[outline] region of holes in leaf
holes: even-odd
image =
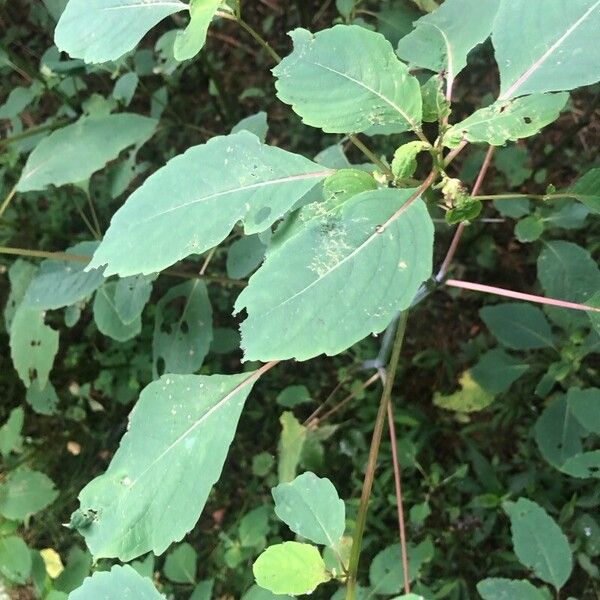
[[[159,357],[156,361],[156,370],[158,375],[161,376],[164,374],[165,370],[165,360],[161,357]]]
[[[530,117],[526,116],[524,118],[523,116],[523,120],[526,124],[530,124],[532,123],[532,119]]]

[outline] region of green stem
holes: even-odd
[[[16,193],[16,191],[17,185],[15,184],[6,197],[0,206],[0,217],[3,217],[2,216],[10,204]]]
[[[368,157],[379,169],[383,173],[389,178],[387,179],[393,180],[395,177],[390,167],[386,164],[354,134],[350,134],[348,137],[350,141]]]
[[[219,10],[221,11],[217,11],[217,15],[223,18],[236,22],[250,35],[254,38],[273,59],[277,63],[281,62],[282,58],[269,44],[261,35],[242,19],[228,12]]]
[[[546,201],[549,200],[565,199],[567,198],[576,199],[583,196],[574,192],[572,193],[562,193],[541,195],[539,194],[511,194],[489,195],[483,195],[473,196],[473,200],[501,200],[506,199],[506,200],[523,198]]]
[[[53,123],[37,127],[30,128],[19,134],[0,140],[0,148],[10,145],[10,144],[47,131],[51,131],[69,123],[73,121],[73,119],[64,119]]]
[[[407,323],[408,311],[404,311],[400,317],[390,360],[386,379],[375,423],[365,475],[352,544],[348,573],[346,600],[355,600],[357,587],[357,575],[368,509],[377,463],[378,455],[387,414],[387,408],[390,402],[391,396]]]
[[[74,196],[72,196],[73,202],[78,213],[82,219],[84,223],[92,235],[95,239],[99,240],[101,237],[100,233],[94,229],[94,227],[89,220],[82,209]]]
[[[98,233],[100,238],[101,236],[102,228],[101,228],[95,207],[91,195],[87,189],[86,191],[86,195],[88,203],[92,217],[95,229]]]

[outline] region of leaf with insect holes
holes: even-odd
[[[304,208],[291,225],[274,238],[262,267],[254,274],[236,301],[235,312],[246,309],[249,317],[241,324],[242,344],[247,360],[264,360],[292,358],[305,360],[321,354],[335,355],[372,333],[384,330],[396,313],[410,305],[420,285],[432,274],[433,224],[424,203],[419,199],[406,203],[416,191],[411,189],[396,190],[387,189],[363,192],[340,204],[317,203]]]
[[[511,527],[512,539],[515,553],[522,564],[533,571],[537,577],[559,589],[567,582],[572,570],[572,555],[567,538],[556,523],[541,506],[525,498],[520,498],[515,502],[504,502],[504,509],[511,521]]]
[[[476,111],[466,119],[452,126],[444,135],[444,142],[447,147],[456,148],[464,138],[473,143],[485,143],[496,146],[502,146],[508,141],[514,141],[534,135],[543,127],[556,120],[564,107],[569,97],[566,92],[556,94],[537,94],[521,98],[497,101],[490,106]]]
[[[191,0],[189,5],[190,17],[190,22],[184,31],[178,31],[174,44],[174,56],[176,60],[181,61],[187,60],[193,58],[202,48],[205,44],[208,28],[222,0]]]
[[[127,561],[152,551],[159,556],[173,541],[179,541],[196,523],[214,484],[219,478],[245,401],[257,376],[255,372],[233,375],[166,375],[145,387],[130,417],[128,428],[106,472],[90,482],[79,494],[80,508],[72,517],[72,524],[88,514],[91,518],[79,528],[95,558],[116,558]]]
[[[117,274],[122,276],[158,272],[190,254],[201,254],[224,240],[238,221],[242,221],[246,234],[258,233],[267,229],[295,205],[302,197],[332,172],[303,157],[259,142],[257,137],[245,130],[234,134],[213,138],[205,144],[190,148],[183,154],[174,158],[145,181],[116,213],[107,232],[88,268],[95,268],[107,264],[106,275]]]
[[[117,59],[134,48],[151,28],[170,15],[189,8],[186,4],[178,0],[70,0],[57,25],[54,36],[56,45],[60,50],[66,52],[73,58],[80,58],[89,63],[101,63]]]
[[[92,174],[101,169],[110,161],[118,157],[119,153],[127,147],[144,143],[153,135],[158,122],[154,119],[135,114],[123,113],[97,117],[82,117],[76,122],[55,131],[38,144],[28,158],[16,188],[18,192],[44,190],[50,185],[58,186],[77,183],[87,180]]]
[[[125,342],[137,336],[141,331],[142,326],[141,319],[141,315],[139,315],[130,322],[126,323],[122,320],[116,308],[115,297],[118,283],[115,281],[109,281],[100,287],[95,296],[93,306],[93,311],[94,319],[99,331],[105,335],[119,342]]]
[[[120,319],[123,323],[128,324],[139,318],[142,313],[144,308],[150,297],[152,290],[152,284],[155,278],[155,275],[147,276],[139,275],[119,279],[116,286],[114,299],[115,309]]]
[[[127,565],[122,566],[116,565],[109,571],[97,571],[91,577],[87,577],[80,586],[69,595],[69,600],[124,600],[165,600],[164,596],[157,591],[150,578],[142,577],[131,567]]]
[[[364,131],[375,125],[395,125],[397,131],[420,130],[422,107],[419,83],[408,71],[407,67],[397,59],[390,44],[382,35],[355,25],[338,25],[314,34],[304,29],[297,29],[291,32],[294,48],[292,53],[273,69],[278,97],[302,117],[304,123],[317,127],[328,133],[356,133]]]
[[[401,39],[398,45],[397,52],[400,57],[411,64],[437,72],[445,72],[450,89],[454,80],[467,64],[467,55],[473,48],[486,40],[492,31],[492,24],[501,0],[446,0],[440,8],[416,21],[415,30]]]
[[[502,0],[494,24],[492,38],[501,81],[500,98],[505,99],[523,95],[543,92],[569,90],[596,82],[600,79],[600,45],[596,42],[600,24],[600,0],[545,0],[542,12],[538,4],[529,0]]]

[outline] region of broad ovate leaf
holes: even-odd
[[[295,533],[315,543],[331,547],[336,547],[344,534],[345,524],[345,509],[344,502],[340,499],[334,486],[328,478],[320,478],[311,472],[307,472],[295,478],[292,482],[280,484],[271,490],[275,503],[275,513]]]
[[[25,585],[30,575],[32,567],[32,552],[27,546],[23,539],[17,536],[8,536],[0,538],[0,575],[3,579],[13,583]]]
[[[454,125],[444,134],[444,144],[453,148],[459,145],[463,139],[473,143],[485,143],[496,146],[504,145],[508,141],[514,141],[534,135],[543,127],[556,120],[568,99],[568,93],[557,94],[537,94],[526,97],[495,101],[491,106],[478,110],[461,122]]]
[[[52,503],[59,496],[52,480],[43,473],[31,470],[25,467],[9,473],[5,480],[0,486],[0,514],[7,519],[23,521],[32,515],[42,510]]]
[[[114,557],[127,561],[151,551],[159,556],[173,541],[179,541],[196,523],[212,487],[219,477],[245,401],[259,372],[234,375],[167,375],[145,387],[130,417],[128,429],[106,472],[89,483],[79,495],[80,507],[72,517],[70,525],[81,532],[95,558]]]
[[[470,371],[473,378],[480,385],[488,392],[495,395],[501,393],[506,392],[516,380],[520,378],[530,367],[522,358],[516,358],[497,348],[489,351],[482,355],[478,362]]]
[[[104,283],[103,269],[84,270],[88,260],[98,246],[98,242],[81,242],[68,249],[65,253],[81,260],[57,260],[51,259],[43,261],[38,272],[29,286],[24,301],[29,308],[41,310],[56,309],[71,305],[89,296]]]
[[[40,142],[29,156],[16,188],[18,192],[44,190],[50,185],[58,186],[85,181],[94,173],[105,166],[109,161],[115,159],[121,151],[130,146],[143,143],[153,135],[157,124],[157,120],[134,114],[122,113],[98,117],[82,117],[77,122],[57,130]]]
[[[325,564],[317,548],[313,545],[296,542],[285,542],[268,547],[258,558],[253,565],[253,572],[258,585],[276,594],[287,594],[296,595],[312,593],[319,584],[329,581],[331,576],[326,570]]]
[[[72,592],[69,596],[69,600],[165,600],[165,597],[156,590],[151,579],[141,576],[131,567],[127,565],[122,566],[116,565],[109,571],[99,571],[84,580],[82,585]]]
[[[115,296],[118,283],[115,281],[109,281],[100,287],[95,296],[93,306],[93,311],[94,319],[99,331],[105,335],[119,342],[125,342],[137,336],[142,331],[141,314],[127,324],[121,318],[117,310],[115,300]]]
[[[490,578],[480,581],[477,585],[477,590],[480,596],[485,600],[546,600],[546,595],[532,585],[529,581],[523,580],[511,580],[503,578]]]
[[[55,32],[55,43],[59,49],[66,52],[73,58],[79,58],[89,63],[100,63],[117,59],[134,48],[148,31],[158,23],[170,15],[189,7],[179,0],[70,0],[58,23]]]
[[[514,550],[520,562],[526,567],[534,572],[537,577],[553,585],[556,589],[560,589],[567,581],[572,571],[572,555],[567,538],[556,523],[540,505],[525,498],[521,498],[514,502],[505,502],[504,508],[511,521],[511,530]]]
[[[241,324],[242,342],[246,359],[257,360],[294,358],[305,360],[323,353],[330,355],[339,353],[370,334],[383,331],[397,312],[409,307],[420,285],[432,274],[433,224],[424,203],[419,199],[408,202],[415,190],[386,190],[365,191],[340,205],[326,203],[310,205],[301,211],[295,223],[272,244],[263,265],[251,278],[249,286],[243,290],[235,304],[236,312],[246,308],[249,317]]]
[[[600,389],[596,388],[581,389],[576,387],[571,387],[568,392],[567,399],[570,411],[584,428],[589,431],[600,435]]]
[[[157,272],[191,254],[199,254],[222,242],[237,222],[242,221],[246,234],[264,231],[280,218],[301,198],[331,172],[304,157],[260,143],[257,137],[245,130],[234,134],[213,138],[208,143],[194,147],[171,160],[144,183],[115,215],[107,232],[88,269],[108,264],[105,275],[118,274],[122,276]]]
[[[190,21],[185,30],[177,33],[174,44],[174,56],[176,60],[181,61],[187,60],[193,58],[202,48],[205,44],[208,28],[222,0],[190,0],[189,8],[190,14]]]
[[[494,24],[492,36],[497,62],[499,66],[501,83],[500,98],[505,99],[528,94],[567,90],[594,83],[600,79],[600,45],[596,42],[600,24],[600,0],[544,0],[542,11],[538,3],[527,0],[502,0]]]
[[[152,290],[152,283],[155,278],[153,275],[149,276],[138,275],[119,279],[116,286],[114,298],[115,309],[120,319],[123,323],[128,324],[139,318],[142,313],[144,308],[150,297]]]
[[[354,25],[338,25],[314,34],[304,29],[297,29],[291,32],[294,48],[292,53],[273,69],[278,97],[302,117],[304,123],[320,128],[329,133],[343,133],[362,132],[374,126],[395,126],[395,131],[420,130],[422,104],[419,84],[416,78],[410,75],[406,66],[397,59],[391,45],[382,35]]]
[[[414,65],[438,72],[445,72],[449,88],[451,89],[455,78],[467,64],[467,55],[473,48],[487,39],[491,33],[493,21],[499,6],[500,0],[446,0],[440,8],[416,21],[415,30],[400,40],[397,50],[399,57]]]

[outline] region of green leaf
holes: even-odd
[[[552,241],[546,243],[538,258],[537,265],[538,278],[544,290],[548,296],[558,299],[585,304],[600,290],[600,270],[596,262],[591,256],[589,252],[573,243],[564,241]],[[546,307],[546,312],[555,323],[568,330],[572,328],[588,326],[589,320],[584,312],[552,307]]]
[[[396,47],[398,43],[401,39],[412,31],[414,22],[420,17],[420,13],[412,8],[407,6],[403,1],[394,0],[385,4],[376,14],[378,31],[387,38],[393,47]]]
[[[258,113],[245,117],[232,128],[231,133],[234,134],[245,130],[257,136],[262,143],[265,143],[268,131],[267,113],[263,111],[259,111]]]
[[[481,142],[500,147],[510,141],[514,141],[534,135],[540,131],[543,127],[556,120],[564,107],[569,97],[567,92],[557,94],[537,94],[527,97],[504,100],[498,100],[488,107],[477,110],[464,120],[452,126],[444,135],[444,142],[446,146],[453,148],[458,146],[463,139],[476,143]]]
[[[345,503],[340,499],[334,486],[329,479],[317,477],[314,473],[306,472],[299,476],[289,483],[283,483],[272,489],[272,494],[275,501],[275,513],[295,533],[315,543],[335,548],[339,543],[344,533],[345,527]]]
[[[260,555],[253,565],[253,572],[258,585],[276,594],[290,594],[295,595],[311,593],[319,584],[329,581],[331,577],[326,571],[325,564],[316,547],[296,542],[284,542],[284,543],[271,546]]]
[[[572,197],[581,202],[596,214],[600,214],[600,168],[596,168],[590,170],[577,180],[566,192]]]
[[[361,193],[339,206],[310,205],[301,211],[294,226],[283,232],[277,243],[272,243],[263,265],[254,275],[235,303],[236,313],[246,307],[248,318],[241,324],[242,342],[246,359],[254,360],[295,358],[305,360],[323,353],[330,355],[339,353],[370,334],[383,331],[398,311],[409,307],[422,282],[432,274],[433,225],[423,201],[419,199],[406,206],[406,202],[414,191],[385,189]]]
[[[307,436],[307,429],[297,421],[292,412],[284,412],[281,416],[279,420],[282,426],[282,430],[278,446],[278,479],[280,483],[286,483],[292,481],[295,477]]]
[[[197,554],[193,547],[187,543],[182,543],[177,546],[167,554],[163,570],[166,577],[173,582],[177,583],[186,584],[194,583],[196,579],[197,561]]]
[[[134,48],[149,30],[169,15],[189,7],[178,0],[70,0],[58,23],[55,32],[55,42],[58,48],[67,53],[73,58],[80,58],[89,63],[100,63],[117,59]]]
[[[228,277],[236,279],[241,279],[246,277],[256,269],[261,263],[264,258],[266,247],[261,241],[258,235],[245,236],[240,239],[235,241],[230,247],[227,255],[226,268]]]
[[[177,33],[174,44],[174,56],[176,60],[181,61],[187,60],[193,58],[202,48],[205,44],[208,28],[222,0],[191,0],[189,5],[190,17],[190,21],[185,30]]]
[[[23,442],[22,429],[24,422],[24,411],[22,407],[17,407],[11,411],[8,420],[0,428],[0,453],[3,457],[7,457],[13,452],[21,452]]]
[[[17,192],[23,192],[46,189],[50,184],[58,187],[70,183],[78,183],[86,180],[95,172],[102,168],[128,146],[142,144],[153,135],[157,125],[156,120],[134,114],[123,113],[94,118],[90,117],[82,117],[77,122],[55,131],[39,143],[29,157],[17,185]]]
[[[414,31],[400,40],[397,50],[399,57],[412,64],[437,72],[445,72],[449,88],[451,89],[455,78],[466,66],[468,53],[476,46],[486,40],[490,35],[494,18],[498,9],[499,0],[446,0],[440,8],[416,21]]]
[[[128,200],[112,219],[110,227],[88,268],[109,264],[105,274],[131,275],[141,273],[148,274],[156,272],[191,254],[200,254],[218,244],[227,236],[238,221],[242,221],[246,234],[258,233],[267,229],[287,212],[303,196],[331,172],[301,156],[261,144],[257,137],[245,130],[235,134],[213,138],[208,143],[191,148],[152,175]]]
[[[292,385],[285,388],[279,393],[276,399],[278,405],[288,408],[292,408],[301,404],[312,402],[312,399],[309,390],[303,385]]]
[[[67,563],[64,570],[54,582],[54,587],[62,592],[69,593],[80,586],[88,575],[92,566],[93,560],[89,552],[75,545],[69,550],[67,558]]]
[[[190,600],[211,600],[213,596],[212,596],[214,584],[214,579],[208,579],[202,581],[198,583],[189,599]]]
[[[293,597],[288,595],[279,595],[269,591],[255,584],[242,596],[242,600],[292,600]]]
[[[135,94],[139,81],[139,76],[134,72],[130,72],[122,75],[115,83],[112,94],[113,98],[125,106],[128,106],[131,102]]]
[[[75,516],[90,516],[92,521],[80,529],[95,558],[116,557],[123,561],[130,560],[151,550],[158,556],[174,541],[180,540],[196,523],[214,483],[218,480],[246,398],[257,376],[255,372],[236,375],[167,375],[145,387],[130,417],[128,429],[106,472],[89,483],[79,495],[80,507]]]
[[[9,581],[18,584],[25,584],[30,575],[32,567],[32,553],[22,539],[16,536],[11,536],[0,538],[0,575],[4,577]]]
[[[384,595],[400,593],[403,588],[404,580],[404,573],[402,563],[400,544],[392,544],[377,554],[370,565],[369,572],[369,579],[373,589],[372,594]],[[416,546],[409,544],[407,548],[409,567],[408,577],[410,582],[415,580],[424,564],[432,560],[434,554],[434,550],[431,540],[428,538]]]
[[[83,584],[69,595],[69,600],[125,600],[164,600],[164,596],[158,592],[152,583],[151,579],[140,576],[134,569],[127,565],[121,566],[116,565],[109,571],[99,571],[84,580]]]
[[[87,261],[78,262],[67,260],[57,260],[51,259],[43,261],[38,272],[29,286],[24,301],[28,308],[40,310],[56,309],[71,305],[90,296],[104,282],[103,269],[84,271]],[[98,246],[98,242],[81,242],[66,250],[65,254],[90,257]]]
[[[323,187],[323,197],[330,207],[340,204],[362,192],[377,189],[377,184],[372,175],[358,169],[342,169],[330,175],[324,182]]]
[[[272,512],[271,506],[263,505],[245,514],[240,521],[239,526],[239,537],[240,545],[245,548],[257,548],[261,550],[266,546],[266,537],[269,532],[269,518]]]
[[[129,324],[140,318],[144,308],[150,297],[152,290],[152,285],[155,275],[147,276],[139,275],[119,279],[115,288],[114,303],[115,309],[121,321],[125,324]]]
[[[28,288],[37,271],[37,267],[19,258],[10,267],[8,271],[8,275],[10,283],[10,293],[4,311],[4,315],[7,332],[10,332],[11,324],[17,309],[25,296]]]
[[[521,377],[529,368],[528,364],[524,363],[522,359],[515,358],[505,352],[501,349],[494,349],[485,353],[474,367],[470,371],[473,378],[478,383],[489,393],[496,395],[507,391],[515,381]]]
[[[597,33],[600,26],[600,0],[570,0],[567,4],[562,0],[545,0],[543,12],[539,10],[539,6],[529,0],[502,0],[494,24],[492,38],[500,71],[501,88],[500,93],[501,99],[542,92],[568,90],[596,82],[600,77],[600,47],[597,43]]]
[[[100,287],[96,294],[93,305],[93,309],[94,319],[99,331],[105,335],[119,342],[125,342],[137,336],[141,331],[141,317],[139,316],[130,323],[124,323],[121,319],[116,309],[115,296],[118,283],[115,281],[109,281]]]
[[[445,409],[463,413],[477,412],[484,409],[494,402],[494,395],[482,387],[472,376],[471,371],[465,371],[458,380],[462,389],[450,395],[444,395],[435,391],[433,398],[433,403],[437,406]]]
[[[423,104],[423,121],[428,123],[435,122],[443,119],[451,114],[450,103],[445,97],[442,91],[442,82],[438,75],[434,75],[427,80],[421,87],[421,91]]]
[[[582,427],[589,431],[600,435],[600,389],[596,388],[582,389],[575,387],[569,389],[567,396],[568,407],[570,411],[579,422]]]
[[[412,177],[417,167],[417,162],[416,158],[419,153],[428,149],[430,147],[425,142],[417,141],[413,141],[402,145],[395,151],[391,166],[392,172],[397,179],[400,179]]]
[[[546,600],[546,596],[539,590],[526,580],[512,580],[501,578],[489,578],[482,581],[477,584],[477,591],[484,600]]]
[[[545,228],[544,224],[544,220],[534,215],[530,215],[518,221],[515,227],[514,232],[517,239],[522,243],[527,243],[535,241],[539,239],[543,233]]]
[[[319,128],[328,133],[356,133],[364,131],[375,125],[395,125],[397,131],[420,130],[422,106],[419,83],[408,71],[407,67],[397,59],[389,42],[381,35],[358,26],[337,25],[314,34],[304,29],[297,29],[291,32],[295,50],[272,70],[276,78],[277,95],[284,102],[290,105],[306,124]]]
[[[153,341],[153,367],[155,376],[164,373],[191,373],[197,371],[203,363],[213,338],[212,321],[212,310],[205,281],[195,279],[173,287],[157,302]]]
[[[15,520],[24,521],[30,516],[44,509],[54,501],[58,494],[51,479],[41,472],[33,471],[27,468],[23,468],[10,472],[4,483],[0,484],[0,512],[5,518]]]
[[[45,386],[57,352],[59,343],[59,333],[44,323],[44,312],[30,309],[22,305],[17,310],[11,326],[10,337],[10,345],[12,361],[19,375],[27,388],[34,380],[38,381],[40,388]]]
[[[536,503],[521,497],[517,502],[506,502],[503,507],[511,520],[511,530],[515,554],[523,565],[534,572],[536,576],[560,589],[567,582],[572,570],[572,557],[567,538],[553,519]]]
[[[600,478],[600,450],[595,450],[576,455],[567,459],[561,468],[561,471],[574,477],[583,478]]]
[[[526,303],[513,302],[490,306],[486,306],[480,310],[480,316],[490,331],[503,345],[516,350],[526,350],[550,347],[554,346],[551,328],[542,311],[538,308]]]

